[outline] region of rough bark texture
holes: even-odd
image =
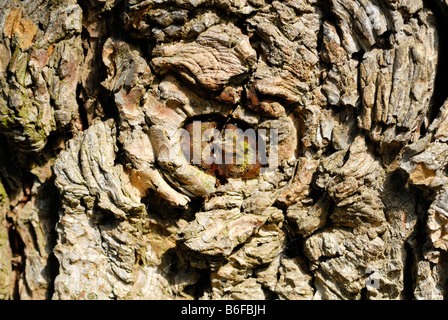
[[[448,1],[439,0],[0,0],[0,299],[448,299],[448,92],[447,35]],[[183,155],[179,132],[195,119],[201,119],[205,128],[255,128],[278,132],[278,165],[273,172],[242,166],[209,167],[190,163]]]

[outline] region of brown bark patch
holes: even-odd
[[[32,46],[34,38],[38,29],[31,20],[22,17],[22,12],[20,8],[15,8],[11,10],[9,15],[5,22],[4,33],[6,37],[11,38],[16,36],[18,41],[19,47],[23,50],[27,50]]]

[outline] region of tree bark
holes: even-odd
[[[448,0],[47,0],[0,0],[0,299],[448,299],[448,65],[446,61]],[[240,142],[246,155],[267,150],[268,162],[237,163],[238,149],[223,163],[194,160],[204,155],[204,149],[230,136]],[[199,133],[206,142],[194,140],[195,124],[200,122]],[[268,137],[243,138],[251,129]],[[181,134],[192,133],[193,139],[186,142]]]

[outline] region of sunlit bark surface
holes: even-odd
[[[447,0],[0,0],[0,299],[448,299],[448,69]],[[236,163],[236,149],[232,149],[231,163],[194,162],[206,146],[248,129],[268,134],[269,140],[241,139],[246,155],[266,146],[270,163]],[[181,133],[193,135],[197,121],[200,133],[211,132],[209,141],[183,140]]]

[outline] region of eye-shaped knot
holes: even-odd
[[[190,163],[197,166],[207,173],[217,177],[222,180],[229,178],[233,178],[250,179],[255,177],[260,173],[260,169],[266,158],[266,153],[265,142],[262,136],[253,128],[246,124],[241,122],[231,121],[225,118],[217,116],[215,119],[194,119],[189,121],[185,124],[181,139],[183,155]]]

